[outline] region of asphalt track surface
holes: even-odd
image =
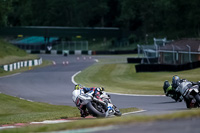
[[[95,63],[95,59],[104,58],[121,58],[123,57],[109,56],[76,56],[48,55],[39,55],[44,59],[55,61],[56,64],[49,66],[28,71],[14,75],[4,77],[0,77],[0,92],[6,94],[22,98],[29,100],[40,102],[51,103],[49,104],[64,105],[75,106],[71,98],[72,97],[71,93],[74,88],[74,85],[71,80],[71,77],[76,73],[83,70],[91,65]],[[184,102],[175,102],[171,99],[167,97],[163,96],[139,96],[123,95],[119,95],[111,94],[111,98],[113,103],[115,103],[118,108],[122,108],[137,107],[146,111],[136,114],[139,115],[150,115],[171,113],[176,111],[180,111],[187,110]],[[131,128],[130,126],[125,129]],[[67,60],[69,64],[66,64]],[[138,126],[138,132],[140,131]],[[62,63],[65,62],[65,64]]]

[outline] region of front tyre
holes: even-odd
[[[113,114],[116,116],[121,116],[123,114],[119,111],[117,111]]]
[[[122,114],[118,108],[114,105],[114,109],[115,111],[114,115],[117,116],[121,116]]]
[[[96,117],[105,117],[106,115],[106,114],[99,111],[93,106],[92,102],[89,102],[89,104],[88,102],[86,106],[90,114],[91,114]]]

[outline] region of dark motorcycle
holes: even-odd
[[[121,116],[122,115],[118,108],[113,104],[112,103],[109,95],[108,95],[104,92],[103,91],[100,97],[102,100],[102,101],[96,98],[91,95],[90,95],[83,93],[83,90],[74,90],[72,93],[72,98],[74,102],[77,106],[85,106],[90,115],[94,116],[95,117],[108,117],[113,115],[117,116]]]
[[[187,108],[199,108],[200,106],[200,98],[199,87],[200,86],[197,85],[193,86],[187,89],[183,92],[181,93],[186,104]]]
[[[172,85],[171,87],[168,81],[165,81],[163,87],[164,92],[167,97],[170,97],[177,102],[181,102],[182,100],[180,96],[181,96],[181,93],[176,91],[176,90],[172,88]]]

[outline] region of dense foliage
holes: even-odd
[[[148,35],[161,36],[174,37],[172,38],[183,37],[198,37],[200,33],[200,1],[198,0],[187,1],[183,0],[0,0],[0,26],[57,26],[80,27],[119,27],[128,30],[135,31],[136,35],[144,36]]]

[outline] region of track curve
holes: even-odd
[[[0,92],[13,96],[21,97],[22,98],[39,102],[44,102],[52,104],[60,105],[64,105],[75,106],[71,99],[71,93],[74,87],[74,85],[71,80],[71,77],[77,72],[82,70],[95,63],[94,59],[101,58],[117,58],[113,56],[97,56],[93,57],[89,56],[67,56],[67,57],[60,55],[40,55],[43,59],[48,60],[52,60],[55,64],[47,67],[35,69],[23,73],[12,75],[14,76],[2,77],[0,79]],[[153,114],[158,114],[169,113],[180,110],[185,110],[186,108],[184,103],[177,103],[169,98],[162,96],[132,96],[111,94],[113,103],[115,103],[119,108],[123,108],[136,107],[147,111],[142,113],[150,115]],[[67,61],[70,64],[66,64]],[[62,63],[65,62],[65,64]]]

